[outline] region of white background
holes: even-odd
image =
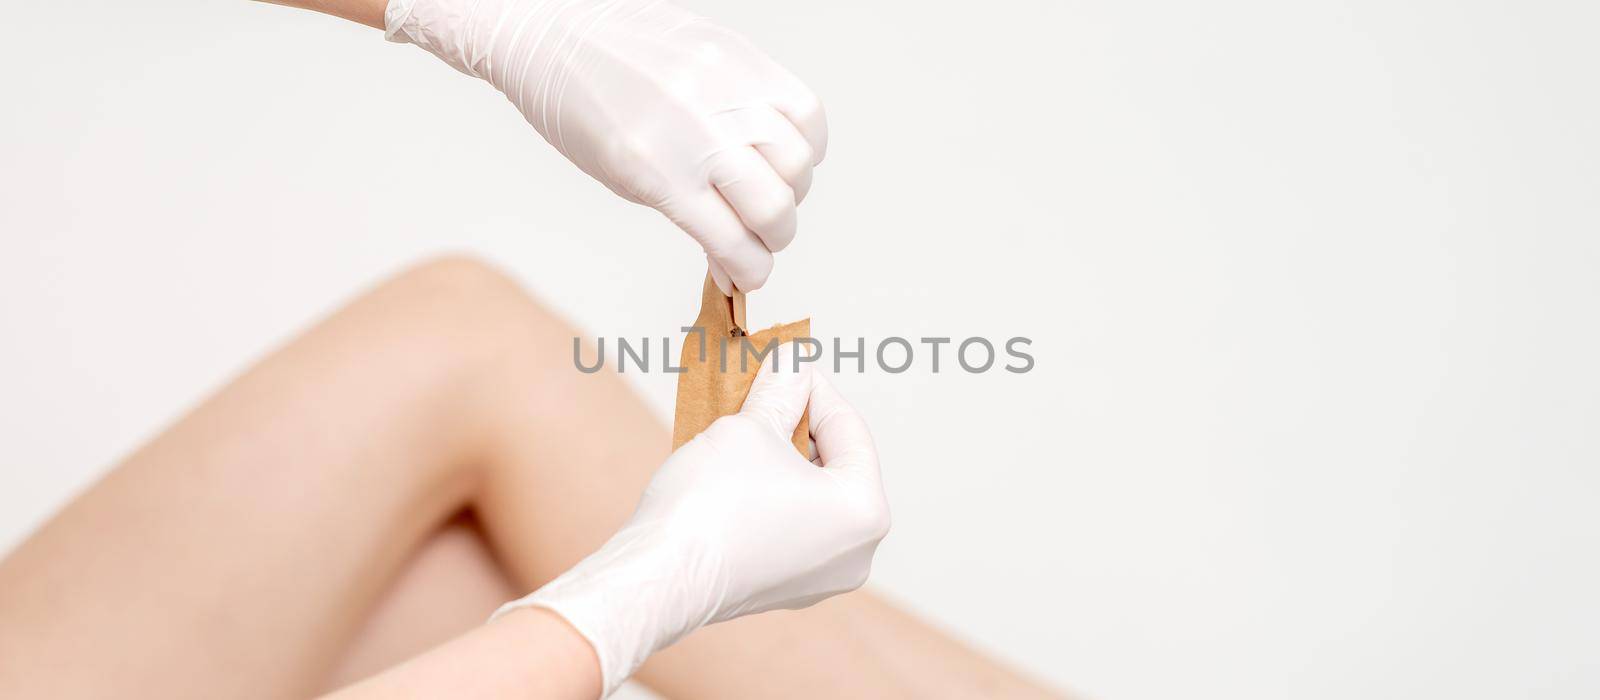
[[[1101,698],[1592,697],[1600,693],[1600,513],[1600,330],[1600,146],[1595,3],[1375,2],[694,2],[688,5],[746,33],[814,87],[828,105],[833,140],[793,245],[751,307],[756,324],[812,315],[819,336],[1031,336],[1038,369],[1028,375],[872,371],[838,378],[878,433],[897,521],[874,570],[876,585],[954,632],[1047,679]],[[495,91],[378,32],[318,15],[246,2],[162,3],[92,1],[11,3],[0,59],[0,545],[14,544],[76,490],[239,369],[378,278],[435,251],[470,250],[497,262],[592,335],[661,336],[694,317],[703,262],[696,249],[654,212],[622,202],[558,157]],[[664,418],[670,416],[672,377],[656,373],[631,379]]]

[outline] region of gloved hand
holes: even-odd
[[[545,607],[564,617],[593,645],[600,663],[605,695],[617,688],[648,656],[704,625],[777,608],[797,609],[860,586],[867,577],[873,555],[890,524],[875,448],[864,421],[821,374],[806,366],[796,374],[787,354],[779,356],[780,371],[762,370],[739,414],[722,417],[671,455],[650,481],[632,518],[605,545],[570,570],[523,599],[506,604],[495,615],[526,606]],[[808,462],[794,450],[789,438],[807,405],[819,462]]]
[[[773,266],[772,254],[787,246],[796,232],[796,207],[810,187],[813,166],[822,159],[828,138],[822,104],[808,88],[739,35],[670,4],[656,0],[389,0],[385,15],[387,39],[417,44],[463,72],[489,81],[516,105],[532,126],[574,164],[624,198],[659,210],[702,245],[719,288],[752,291],[763,285]]]

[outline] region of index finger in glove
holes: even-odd
[[[757,235],[746,228],[727,201],[714,188],[708,187],[670,200],[661,206],[660,210],[701,245],[710,259],[718,265],[728,281],[744,292],[754,291],[764,285],[773,268],[773,257],[766,245]],[[718,284],[721,288],[724,280],[717,278]],[[724,293],[731,293],[732,289],[722,288]]]

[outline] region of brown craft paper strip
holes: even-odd
[[[684,371],[679,375],[673,433],[673,450],[687,442],[721,416],[739,411],[762,364],[752,355],[745,357],[742,370],[741,359],[745,340],[752,344],[751,352],[759,352],[775,337],[780,346],[798,337],[810,337],[809,319],[778,325],[745,338],[730,336],[733,326],[729,302],[708,275],[703,285],[702,308],[693,326],[704,329],[704,333],[691,332],[686,336],[680,360]],[[808,412],[803,414],[792,436],[792,443],[801,455],[809,457],[810,448]],[[769,354],[764,363],[770,365],[773,361]]]

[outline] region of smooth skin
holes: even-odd
[[[599,667],[592,648],[567,622],[554,613],[538,608],[524,608],[513,611],[402,664],[328,696],[332,700],[467,697],[498,698],[528,697],[573,700],[597,698],[601,690]]]
[[[493,608],[554,578],[604,542],[628,516],[669,444],[668,433],[614,373],[577,373],[570,364],[574,330],[535,303],[498,271],[471,259],[447,258],[420,265],[384,283],[267,357],[108,473],[0,562],[0,697],[275,697],[314,695],[393,667],[347,690],[348,697],[396,695],[593,698],[600,688],[594,653],[558,616],[526,610],[483,625]],[[764,613],[704,628],[647,661],[635,678],[667,698],[1059,697],[861,590],[800,611]]]
[[[384,29],[384,13],[387,6],[387,0],[265,0],[269,3],[311,10],[359,23],[373,28]]]

